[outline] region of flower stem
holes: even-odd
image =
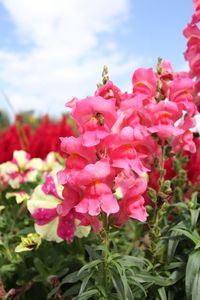
[[[103,221],[103,239],[104,249],[102,253],[103,259],[103,285],[105,288],[106,298],[107,300],[111,299],[109,297],[110,292],[109,289],[109,269],[108,265],[109,247],[109,227],[108,216],[105,214],[104,213],[102,217]]]

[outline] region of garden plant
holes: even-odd
[[[200,138],[196,125],[200,107],[200,31],[198,24],[200,17],[200,0],[193,0],[195,11],[190,22],[183,32],[188,41],[185,56],[190,68],[190,72],[174,72],[170,62],[159,57],[154,68],[140,68],[134,71],[132,78],[132,92],[124,92],[110,80],[107,66],[103,68],[102,79],[93,95],[80,100],[75,98],[65,104],[70,110],[70,121],[73,126],[67,125],[66,134],[62,131],[58,138],[58,128],[54,130],[57,141],[49,135],[46,143],[49,122],[44,122],[31,141],[30,130],[19,124],[15,131],[21,144],[12,154],[12,158],[0,164],[0,299],[33,299],[120,300],[200,300],[200,294],[200,154]],[[24,136],[29,141],[29,149],[24,143]],[[52,146],[60,144],[59,149]]]

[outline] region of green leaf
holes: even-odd
[[[171,289],[169,290],[168,291],[167,296],[167,300],[174,300],[175,298],[175,291]]]
[[[84,277],[85,274],[77,274],[80,272],[76,271],[74,272],[69,274],[62,279],[61,284],[62,285],[66,283],[72,283],[76,282],[80,280]]]
[[[91,246],[87,245],[85,245],[85,248],[88,253],[90,257],[90,259],[95,260],[99,258],[101,256],[97,253],[98,252],[94,250]]]
[[[167,260],[170,261],[174,257],[176,249],[180,240],[179,238],[178,240],[179,233],[176,231],[172,231],[170,235],[170,236],[167,247]]]
[[[79,295],[73,299],[76,300],[86,300],[90,298],[92,298],[90,297],[98,294],[99,294],[99,291],[96,289],[92,289],[90,290],[85,292],[80,295]],[[98,299],[97,297],[96,299]]]
[[[160,297],[160,300],[167,300],[166,292],[164,287],[158,289],[158,293]]]
[[[131,289],[129,285],[128,284],[127,295],[127,300],[134,300],[134,297]]]
[[[182,271],[178,272],[179,271],[175,271],[168,277],[164,277],[157,275],[150,275],[147,273],[134,274],[134,279],[139,282],[142,283],[152,283],[161,286],[169,286],[174,284],[184,276],[184,274]]]
[[[98,264],[102,263],[102,260],[100,259],[96,259],[98,260],[92,261],[90,262],[85,265],[79,270],[78,275],[80,275],[85,271],[89,269],[91,269],[98,265]]]
[[[52,289],[50,293],[48,293],[47,298],[47,300],[52,299],[54,298],[52,298],[59,290],[60,286],[56,286],[56,287]]]
[[[175,262],[172,262],[168,264],[165,268],[167,270],[175,269],[184,268],[185,266],[185,262],[183,261],[179,261]]]
[[[58,270],[56,275],[59,277],[62,277],[68,273],[69,269],[68,267],[63,269],[59,268],[59,272]]]
[[[127,276],[128,280],[129,283],[133,285],[138,287],[140,291],[142,291],[145,296],[146,296],[146,291],[142,284],[141,284],[134,279],[134,272],[131,271],[133,270],[128,270],[128,271],[131,275],[131,276],[129,275]]]
[[[114,272],[112,272],[111,277],[115,290],[116,289],[118,297],[119,300],[124,300],[124,297],[123,296],[124,292],[123,285],[117,274],[114,274]]]
[[[120,260],[119,260],[122,265],[126,267],[135,267],[133,266],[140,268],[138,269],[142,269],[146,264],[147,267],[150,263],[147,259],[143,258],[141,258],[133,256],[123,255],[125,256],[122,256]]]
[[[75,284],[65,291],[61,298],[63,300],[69,299],[67,298],[66,297],[74,295],[77,295],[80,288],[80,285],[82,284],[79,283]]]
[[[7,273],[11,272],[11,273],[15,271],[16,267],[14,264],[8,264],[1,266],[0,270],[0,274]]]
[[[194,231],[192,234],[190,232],[183,229],[177,228],[173,229],[177,232],[182,234],[187,237],[195,243],[195,245],[198,245],[200,242],[200,237],[196,234],[198,233]]]
[[[34,262],[35,267],[39,273],[44,279],[49,276],[49,272],[47,268],[43,262],[38,258],[36,258],[35,257]]]
[[[190,209],[191,217],[191,222],[192,228],[195,228],[196,227],[200,212],[200,208],[196,209]]]
[[[94,271],[90,273],[84,277],[80,288],[79,295],[81,295],[84,291],[87,285],[89,280],[92,276],[94,272]]]
[[[117,271],[122,283],[123,287],[123,293],[122,293],[125,300],[127,297],[128,286],[128,282],[127,280],[125,271],[124,267],[115,261],[112,261],[112,265],[116,268],[116,272]]]
[[[200,272],[197,274],[196,274],[193,285],[192,294],[192,300],[199,300],[200,298]]]
[[[200,298],[200,251],[195,251],[197,252],[192,253],[189,257],[186,268],[186,273],[185,284],[187,299],[190,300],[199,300]]]

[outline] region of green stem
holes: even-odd
[[[160,208],[158,208],[158,203],[155,203],[155,215],[152,226],[150,230],[151,244],[151,251],[152,257],[155,262],[160,260],[159,254],[157,250],[157,246],[159,241],[160,235],[160,222],[162,215],[162,213],[161,213],[164,202],[162,202],[162,204]],[[157,194],[160,199],[162,199],[162,192],[165,179],[165,167],[164,169],[165,161],[165,154],[166,148],[163,144],[161,147],[161,150],[162,148],[160,163],[159,172],[160,170],[160,175],[158,180],[159,186],[158,192]]]
[[[103,284],[105,288],[106,295],[106,299],[108,300],[110,299],[109,296],[110,292],[109,287],[109,269],[108,265],[109,247],[109,227],[108,216],[105,214],[104,213],[102,217],[103,221],[103,243],[105,247],[103,253],[102,252],[103,258]]]
[[[159,183],[159,190],[161,190],[164,182],[165,170],[164,166],[165,162],[165,146],[163,146],[161,147],[162,151],[160,164],[160,168],[159,172],[160,170]]]

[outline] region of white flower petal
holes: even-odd
[[[32,195],[30,199],[27,203],[27,207],[31,214],[35,212],[36,209],[41,208],[54,208],[63,201],[51,195],[45,194],[42,190],[42,185],[38,185],[40,186],[37,186]]]
[[[18,172],[18,168],[17,165],[9,161],[10,162],[6,162],[0,165],[0,174],[7,174],[15,172]]]
[[[17,161],[17,163],[20,168],[21,169],[25,169],[25,167],[28,162],[30,158],[30,155],[24,151],[22,150],[15,150],[13,154],[13,158]]]
[[[59,219],[57,218],[55,218],[55,219],[47,224],[43,225],[39,225],[35,224],[35,231],[44,239],[48,241],[54,241],[58,243],[63,241],[57,234],[58,223]]]
[[[44,161],[39,158],[34,158],[30,160],[26,165],[26,169],[31,168],[35,169],[36,170],[43,170],[45,166],[45,165]]]

